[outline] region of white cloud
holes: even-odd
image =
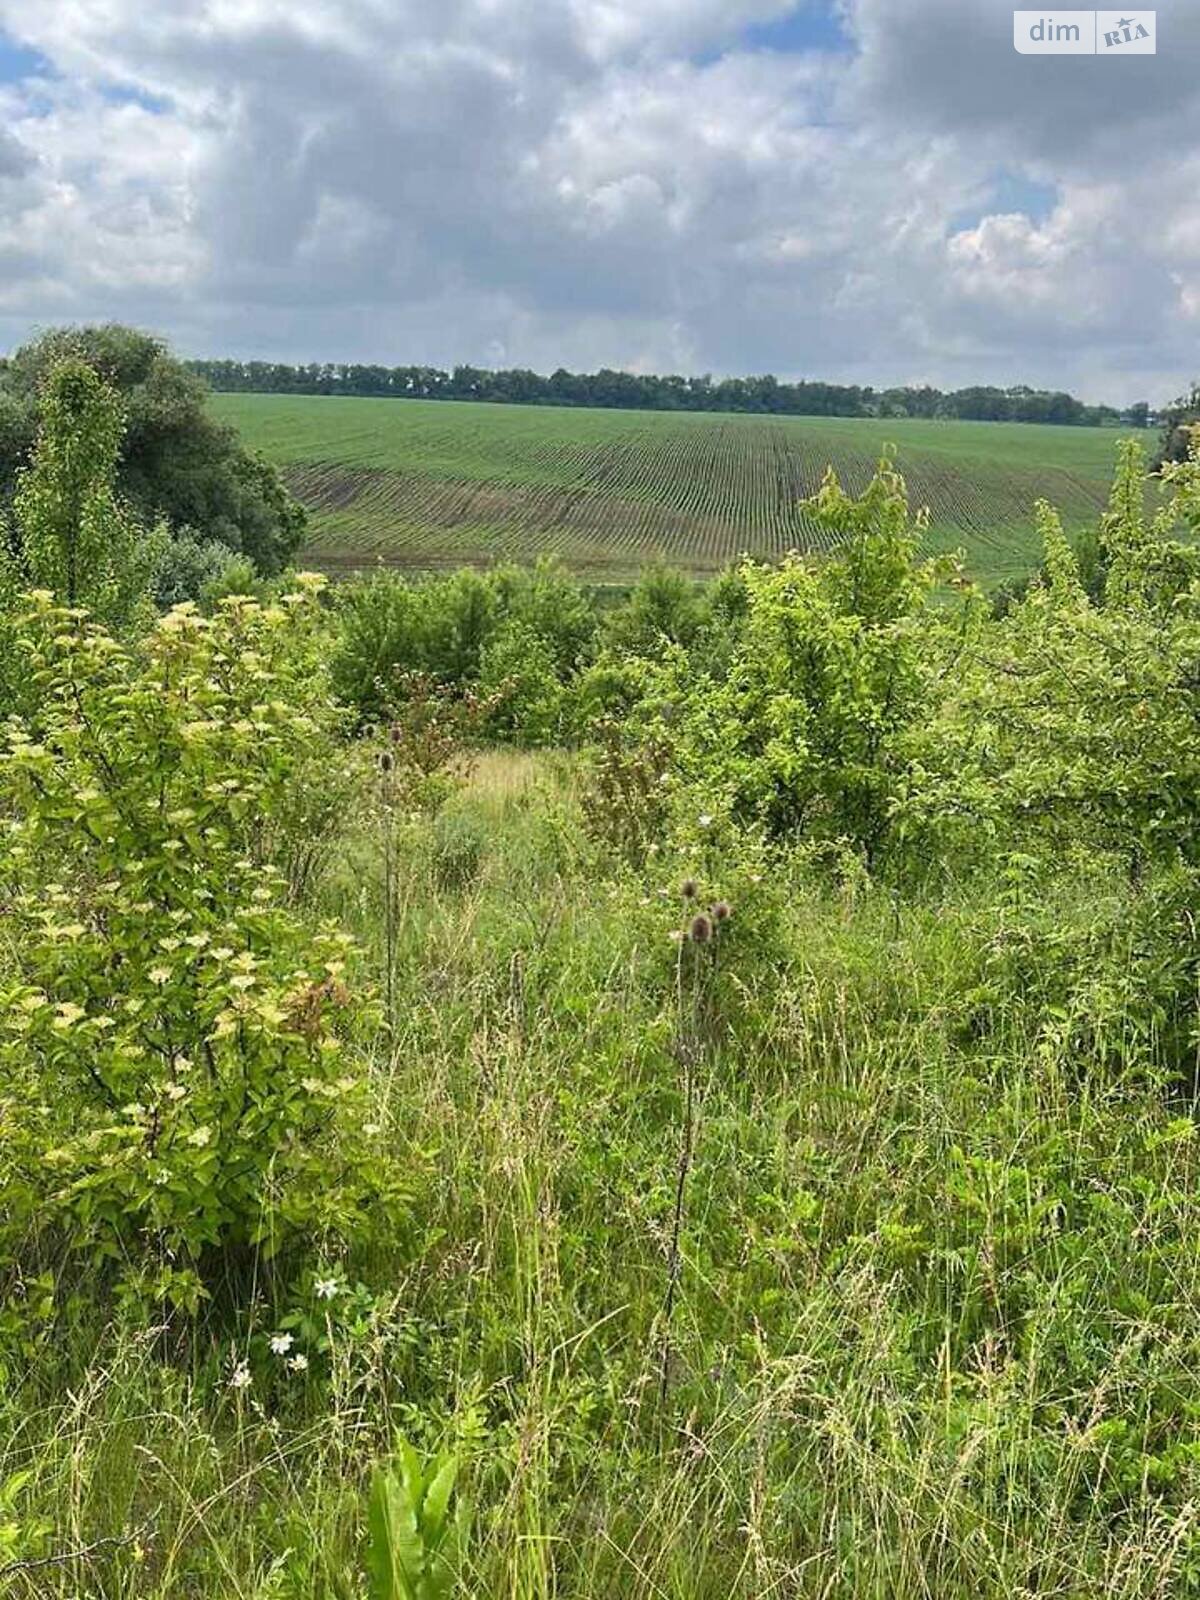
[[[149,7],[140,0],[0,0],[0,27],[51,62],[51,76],[0,88],[0,335],[19,339],[33,323],[117,315],[161,328],[191,351],[279,356],[763,370],[870,381],[1037,381],[1119,399],[1163,397],[1200,372],[1200,12],[1186,0],[1159,12],[1160,56],[1127,62],[1019,57],[1012,49],[1008,14],[987,0],[843,0],[854,51],[826,54],[755,50],[739,42],[746,27],[786,16],[789,0],[190,0]],[[1055,189],[1049,216],[986,201],[999,168]]]

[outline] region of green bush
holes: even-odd
[[[671,752],[670,772],[692,815],[727,812],[734,824],[762,826],[777,841],[811,840],[849,847],[871,867],[887,849],[904,761],[902,742],[913,726],[931,716],[937,697],[940,623],[928,601],[947,565],[915,559],[922,520],[910,521],[904,481],[886,459],[861,498],[850,498],[831,472],[809,509],[835,543],[834,555],[819,562],[791,555],[778,566],[744,564],[736,583],[723,586],[722,650],[664,646],[662,662],[635,714],[647,738]]]
[[[40,588],[57,592],[68,607],[87,607],[108,626],[127,632],[147,622],[152,612],[152,588],[167,543],[162,528],[148,534],[116,492],[116,476],[125,419],[118,397],[85,362],[64,360],[46,372],[40,394],[40,418],[32,462],[17,475],[11,521],[0,540],[0,714],[31,708],[33,693],[12,626],[22,590]]]
[[[3,1240],[5,1253],[37,1257],[39,1241],[60,1241],[95,1264],[112,1263],[176,1303],[190,1305],[247,1250],[267,1257],[312,1233],[353,1234],[386,1188],[354,1138],[364,1082],[343,1051],[338,1018],[362,1009],[349,987],[347,939],[333,930],[312,930],[285,906],[286,886],[265,851],[297,768],[328,736],[331,715],[313,657],[316,629],[310,586],[270,608],[235,600],[211,621],[185,607],[171,611],[137,652],[40,594],[20,624],[21,644],[42,705],[35,721],[12,723],[0,767],[0,805],[8,820],[0,844],[9,948],[4,999]]]
[[[330,663],[331,684],[338,697],[363,722],[377,722],[386,715],[391,686],[398,674],[427,670],[427,605],[425,589],[384,571],[364,581],[346,585],[336,597],[335,634]]]
[[[108,626],[122,629],[138,621],[147,607],[166,535],[160,530],[149,535],[117,493],[116,478],[126,419],[117,396],[84,361],[65,360],[48,370],[40,395],[39,426],[31,465],[18,475],[13,504],[17,542],[11,561],[20,584],[55,591],[67,607],[85,607]]]
[[[404,682],[415,674],[428,677],[462,696],[479,687],[496,695],[497,705],[489,730],[494,737],[533,745],[559,737],[566,703],[565,690],[591,649],[596,630],[595,612],[580,587],[552,562],[528,569],[505,567],[486,574],[464,570],[442,579],[414,582],[387,572],[348,587],[338,598],[331,672],[335,691],[363,724],[381,721],[391,714]]]
[[[480,671],[480,688],[496,702],[487,720],[489,734],[502,741],[533,746],[553,744],[562,738],[567,701],[548,643],[527,623],[512,619],[495,634],[483,652]]]
[[[218,541],[200,539],[191,529],[185,529],[167,539],[160,552],[155,579],[155,601],[162,611],[190,601],[195,602],[217,597],[216,590],[222,589],[227,593],[253,593],[257,583],[257,576],[252,566]]]
[[[1177,532],[1200,528],[1200,457],[1163,468],[1167,494],[1151,518],[1146,513],[1147,480],[1140,446],[1126,444],[1099,534],[1105,569],[1103,595],[1093,601],[1055,511],[1043,501],[1037,511],[1045,545],[1044,574],[998,622],[977,617],[932,716],[912,732],[896,822],[909,847],[961,867],[972,863],[986,870],[994,850],[1079,860],[1096,851],[1117,859],[1136,877],[1149,864],[1200,863],[1195,817],[1200,799],[1200,741],[1195,710],[1200,659],[1200,572],[1195,545],[1178,540]]]
[[[593,653],[599,621],[593,600],[556,560],[543,558],[530,567],[508,566],[497,568],[493,576],[499,621],[519,624],[539,639],[560,682],[566,682]]]
[[[646,568],[625,603],[609,613],[605,620],[605,641],[617,654],[653,657],[670,645],[690,646],[696,642],[706,619],[704,591],[700,585],[675,569],[660,563]]]

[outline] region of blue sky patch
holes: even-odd
[[[739,44],[743,48],[791,53],[811,51],[845,51],[851,49],[851,42],[830,4],[803,4],[782,17],[749,27],[740,35]]]
[[[1020,213],[1028,216],[1035,225],[1040,225],[1051,215],[1057,203],[1058,193],[1054,185],[1042,183],[1010,170],[1002,169],[993,176],[984,198],[979,205],[967,209],[952,218],[949,225],[949,232],[957,232],[976,227],[985,216]]]
[[[170,101],[130,84],[102,84],[97,86],[100,94],[104,99],[113,104],[134,104],[154,114],[161,114],[170,109]]]
[[[832,6],[827,3],[814,4],[812,0],[805,0],[783,15],[768,22],[748,26],[719,46],[703,50],[692,58],[699,66],[711,66],[733,51],[769,51],[781,54],[801,54],[810,52],[847,53],[853,46]]]
[[[0,84],[22,82],[31,78],[58,78],[60,74],[51,62],[42,54],[19,43],[0,29]],[[97,93],[112,105],[133,104],[157,115],[170,109],[170,101],[131,84],[115,82],[94,84]]]
[[[42,55],[19,44],[0,29],[0,83],[19,81],[30,76],[43,75],[54,72],[49,63]]]

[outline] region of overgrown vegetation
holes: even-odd
[[[812,507],[833,554],[737,567],[703,590],[660,569],[607,612],[552,566],[406,583],[389,575],[331,596],[316,579],[167,612],[110,603],[103,527],[124,525],[107,466],[121,420],[113,392],[71,363],[48,383],[88,450],[66,451],[50,404],[22,506],[27,569],[9,574],[2,616],[15,660],[0,775],[0,1583],[17,1597],[651,1597],[1186,1597],[1200,1586],[1200,1483],[1197,851],[1200,455],[1148,482],[1138,447],[1126,446],[1096,539],[1102,577],[1090,586],[1051,506],[1039,509],[1045,572],[1000,616],[949,564],[923,564],[904,482],[889,460],[861,496],[829,477]]]
[[[64,362],[87,365],[121,397],[123,424],[115,484],[121,498],[146,527],[162,522],[167,538],[158,560],[164,593],[171,598],[197,566],[196,545],[204,547],[203,571],[182,598],[197,598],[204,579],[219,574],[234,552],[249,564],[251,574],[279,574],[299,546],[305,524],[303,509],[287,494],[275,469],[244,447],[235,431],[215,418],[207,408],[205,386],[153,336],[116,324],[99,326],[52,329],[0,361],[0,508],[7,503],[31,458],[40,424],[44,426],[43,390],[51,374]]]

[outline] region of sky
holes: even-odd
[[[426,0],[0,0],[0,349],[52,324],[118,319],[159,331],[184,355],[591,369],[775,374],[874,384],[1034,383],[1117,404],[1166,401],[1200,377],[1200,2],[1160,3],[1154,57],[1031,56],[1014,51],[1012,9],[986,0]]]

